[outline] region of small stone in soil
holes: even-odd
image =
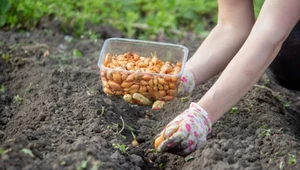
[[[227,157],[227,160],[228,164],[232,164],[235,163],[234,156],[231,155]]]
[[[124,169],[130,169],[130,164],[127,162],[124,163],[120,166]]]
[[[109,98],[104,98],[103,100],[105,104],[110,105],[114,104],[113,103],[111,99]]]
[[[224,143],[224,148],[222,148],[226,151],[229,149],[235,149],[235,145],[234,145],[233,141],[229,140]]]
[[[138,167],[142,167],[144,164],[144,159],[143,161],[142,157],[138,156],[140,155],[133,154],[131,155],[130,156],[131,161],[135,163],[135,165],[140,166]]]
[[[5,102],[9,103],[13,100],[12,99],[10,96],[3,94],[3,96],[2,94],[0,98],[2,99],[0,100],[4,102],[7,103]]]
[[[77,120],[84,120],[84,116],[83,116],[82,112],[78,111],[80,112],[77,112],[76,117]]]
[[[154,120],[146,119],[140,119],[136,122],[140,125],[148,126],[152,127],[154,125],[155,121]]]
[[[112,159],[118,160],[119,164],[120,162],[121,164],[126,162],[126,160],[124,156],[119,153],[119,151],[115,151],[110,157]]]
[[[223,154],[220,150],[208,148],[204,150],[203,151],[202,153],[204,157],[209,159],[216,160],[222,160]]]
[[[8,119],[5,117],[3,118],[1,118],[0,121],[0,125],[6,125],[8,123]]]
[[[0,131],[0,139],[4,138],[5,134],[3,131]]]
[[[45,120],[47,116],[48,115],[42,112],[41,114],[40,112],[39,119],[41,121],[45,121]]]

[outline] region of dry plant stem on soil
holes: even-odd
[[[22,46],[22,49],[27,50],[39,48],[45,48],[49,49],[50,47],[46,44],[33,44],[35,45],[30,45]]]
[[[280,92],[276,92],[269,88],[268,87],[256,84],[253,86],[261,89],[265,89],[271,92],[273,96],[277,97],[281,94],[284,94]]]
[[[121,115],[120,118],[122,122],[122,127],[121,130],[116,134],[120,134],[124,129],[125,123]]]

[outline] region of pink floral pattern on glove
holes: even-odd
[[[193,152],[200,147],[201,144],[206,141],[206,136],[210,133],[212,124],[210,119],[207,113],[199,104],[195,103],[191,103],[189,108],[179,115],[166,126],[159,136],[164,135],[162,136],[166,139],[158,146],[157,150],[161,152],[168,152],[179,155],[185,156]]]
[[[193,74],[189,71],[184,71],[184,72],[181,78],[181,82],[178,90],[178,97],[184,97],[189,96],[195,87],[195,82]]]
[[[181,77],[181,82],[185,83],[189,82],[188,81],[187,77]]]

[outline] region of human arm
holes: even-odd
[[[250,34],[243,46],[237,53],[216,82],[198,103],[201,111],[197,111],[197,116],[203,120],[201,121],[208,120],[212,123],[214,123],[228,110],[245,95],[246,92],[252,87],[275,57],[279,50],[283,41],[285,40],[289,33],[300,18],[300,1],[294,0],[289,1],[271,0],[266,0],[259,17]],[[187,116],[178,123],[172,121],[167,125],[166,129],[176,123],[179,126],[167,131],[170,133],[164,133],[164,141],[158,145],[158,150],[170,152],[182,155],[186,155],[193,151],[203,142],[206,137],[209,127],[202,123],[207,128],[197,129],[197,134],[202,134],[203,136],[196,138],[192,132],[182,131],[175,131],[182,127],[186,126],[188,122],[192,122],[193,119]],[[179,116],[183,117],[182,114],[187,115],[191,113],[195,108],[191,107]],[[179,146],[186,146],[191,148],[189,151]],[[186,145],[186,141],[190,141],[191,145]],[[203,116],[206,112],[208,116]],[[192,125],[196,127],[198,125],[194,124]],[[176,145],[172,143],[177,142]],[[181,148],[181,150],[176,149]]]
[[[195,78],[196,85],[202,84],[207,80],[222,71],[243,44],[249,34],[254,22],[253,6],[252,1],[220,0],[219,0],[218,17],[218,23],[201,45],[197,51],[187,63],[185,70],[192,72]],[[198,148],[203,141],[206,140],[206,136],[211,128],[211,121],[206,111],[199,105],[192,103],[188,109],[187,109],[168,124],[155,140],[156,146],[159,151],[166,151],[180,155],[185,155]],[[158,139],[164,139],[161,144]],[[184,128],[186,127],[192,127],[190,128]]]
[[[193,56],[188,61],[185,68],[181,83],[181,89],[179,89],[179,97],[186,96],[193,90],[195,85],[202,84],[210,78],[222,71],[239,49],[247,38],[254,23],[254,19],[253,6],[252,1],[221,0],[219,0],[218,16],[218,23],[210,33]],[[162,107],[165,102],[158,101],[154,103],[152,108],[159,108],[156,106]],[[150,102],[145,98],[141,97],[141,95],[136,96],[142,99],[140,103],[144,103],[148,104]],[[192,74],[192,76],[188,76],[188,81],[193,83],[186,83],[184,80],[186,76],[185,73]],[[129,103],[128,95],[123,99]]]
[[[216,26],[212,30],[193,56],[189,60],[186,65],[185,69],[191,71],[195,77],[195,81],[196,85],[202,84],[206,82],[206,81],[219,73],[224,70],[224,69],[243,44],[250,32],[254,23],[253,1],[249,0],[245,1],[227,0],[218,0],[218,21]]]
[[[216,122],[221,116],[243,97],[258,80],[276,56],[280,49],[282,44],[287,37],[294,26],[300,18],[300,1],[298,0],[283,1],[279,0],[266,0],[262,8],[259,16],[248,38],[245,43],[229,64],[216,82],[198,103],[200,105],[209,113],[212,123]]]

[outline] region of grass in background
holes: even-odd
[[[108,24],[122,31],[126,37],[137,37],[141,39],[145,39],[152,36],[156,36],[162,32],[170,36],[175,34],[177,35],[183,32],[190,31],[200,34],[210,28],[212,24],[215,24],[217,19],[217,0],[156,0],[83,0],[79,1],[67,0],[60,1],[54,0],[44,0],[40,1],[32,0],[0,0],[0,27],[23,29],[31,29],[35,27],[42,18],[46,18],[60,21],[63,30],[68,34],[70,30],[78,36],[83,34],[87,31],[85,27],[87,22],[97,25]],[[259,7],[256,7],[256,11],[259,11]],[[257,6],[261,3],[256,3]]]

